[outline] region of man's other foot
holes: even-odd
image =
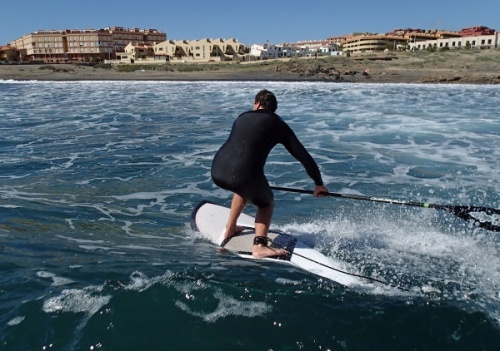
[[[233,237],[236,234],[241,232],[244,228],[245,227],[240,226],[236,226],[234,229],[230,230],[228,230],[227,227],[224,234],[224,238],[226,239],[229,239]]]

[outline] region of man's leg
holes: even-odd
[[[239,229],[237,225],[237,220],[246,204],[246,201],[238,194],[234,193],[233,197],[229,217],[226,226],[224,238],[229,238],[233,236]]]
[[[255,227],[256,237],[267,237],[269,227],[271,222],[274,206],[274,201],[272,203],[266,206],[261,207],[257,207],[257,212],[255,220]],[[279,256],[288,254],[287,250],[279,249],[271,249],[266,245],[258,244],[254,244],[252,253],[255,258],[259,258],[275,256]]]

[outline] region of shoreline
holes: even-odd
[[[183,63],[149,64],[143,63],[110,65],[106,64],[91,65],[71,64],[28,64],[0,65],[0,81],[134,81],[266,81],[364,83],[414,83],[423,84],[427,83],[464,84],[500,84],[500,49],[474,50],[451,52],[382,53],[361,55],[350,57],[292,58],[260,61],[247,63]]]

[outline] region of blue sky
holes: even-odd
[[[160,0],[133,1],[101,0],[74,1],[70,0],[9,0],[0,5],[0,45],[41,29],[94,29],[112,26],[154,28],[166,33],[168,39],[235,38],[245,44],[295,42],[301,40],[321,39],[357,32],[385,33],[397,28],[446,29],[455,30],[478,25],[483,25],[500,31],[500,0],[467,1],[463,0],[422,0],[418,1],[384,0],[254,0],[247,1],[229,0],[186,0],[182,1]]]

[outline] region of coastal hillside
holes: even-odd
[[[500,49],[490,50],[462,50],[429,52],[425,51],[411,52],[369,53],[347,57],[343,56],[310,58],[290,58],[244,63],[227,62],[219,63],[187,63],[145,64],[141,63],[112,65],[108,64],[99,64],[92,66],[72,64],[36,65],[0,65],[0,79],[34,80],[259,80],[357,82],[390,83],[452,83],[475,84],[500,84]]]

